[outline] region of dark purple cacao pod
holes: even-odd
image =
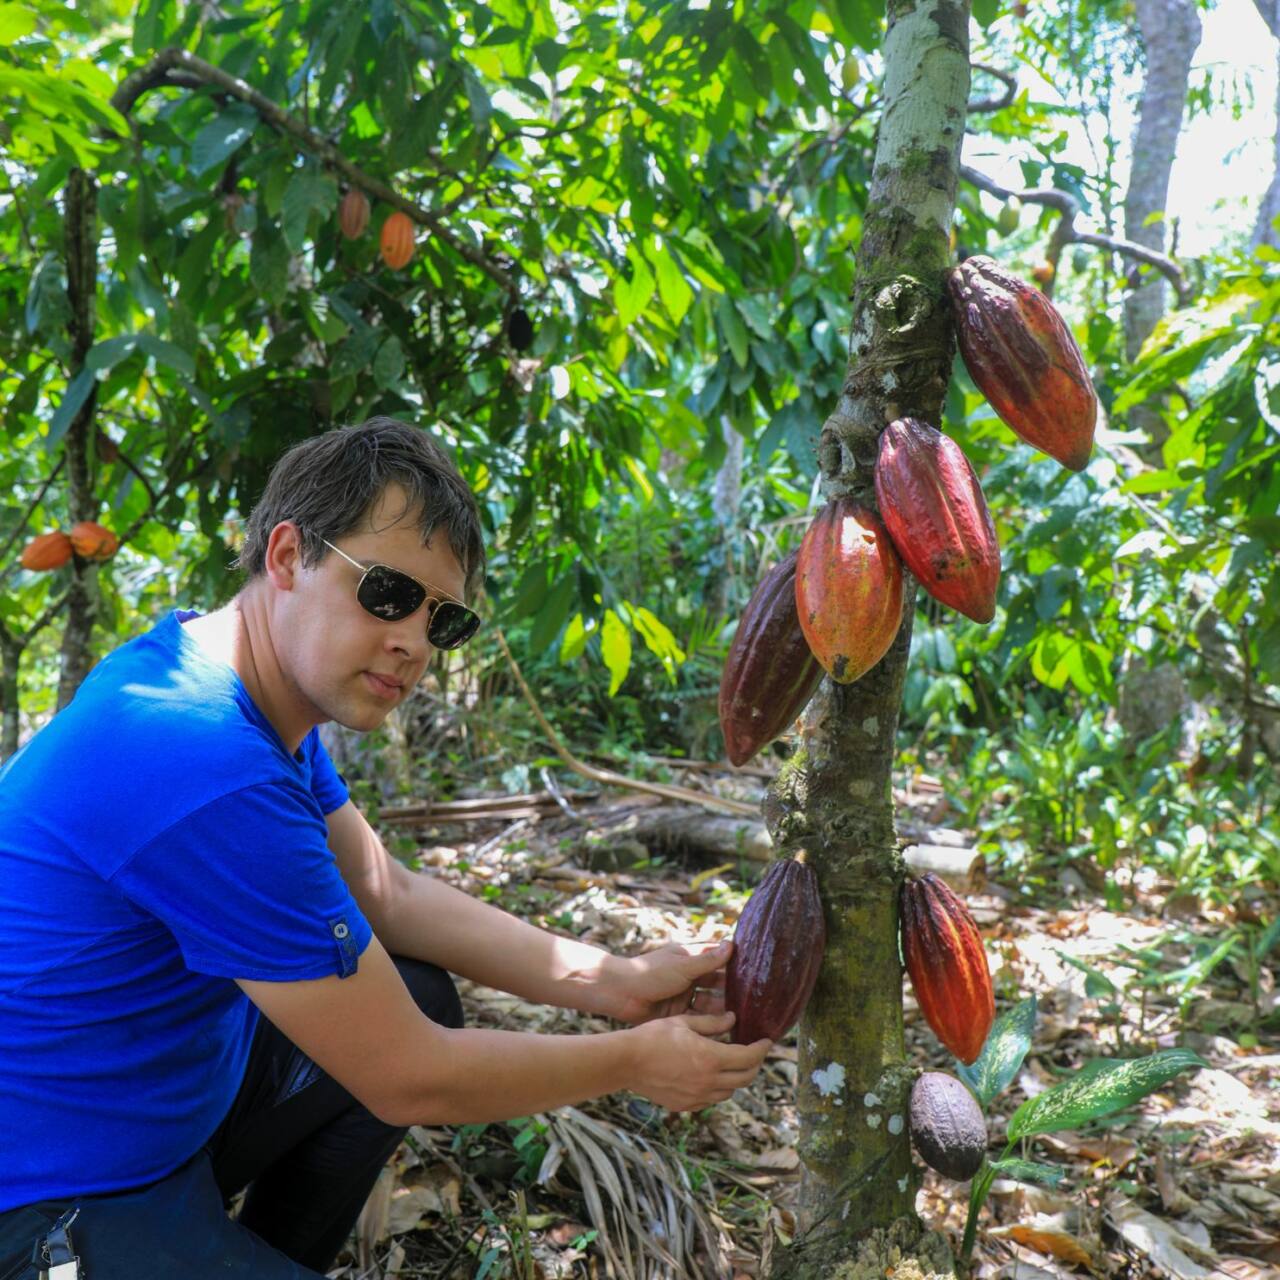
[[[983,1114],[975,1098],[960,1080],[946,1073],[926,1072],[917,1079],[911,1093],[909,1108],[911,1137],[918,1153],[925,1162],[947,1178],[957,1181],[968,1181],[979,1171],[986,1153],[987,1135]]]
[[[1088,465],[1099,403],[1078,345],[1056,308],[1042,292],[984,256],[974,256],[949,272],[946,279],[955,307],[958,344],[967,369],[997,414],[1025,441],[1056,459],[1062,466],[1079,471]]]
[[[734,950],[726,971],[725,1006],[737,1016],[731,1035],[734,1043],[749,1044],[763,1038],[778,1041],[797,1020],[811,996],[821,965],[827,936],[816,873],[801,857],[772,862],[745,907],[735,929]]]
[[[796,551],[771,569],[758,584],[743,613],[725,663],[719,695],[719,718],[728,757],[736,767],[746,763],[766,744],[780,735],[792,724],[815,692],[824,671],[812,654],[800,625],[795,596]]]

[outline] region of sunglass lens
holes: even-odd
[[[451,649],[459,647],[474,635],[480,624],[480,618],[476,613],[462,605],[451,601],[441,601],[434,610],[428,630],[428,640],[436,649]]]
[[[420,607],[426,596],[425,589],[412,578],[386,566],[376,565],[368,569],[363,576],[357,592],[358,603],[370,614],[387,621],[397,621],[407,617]]]

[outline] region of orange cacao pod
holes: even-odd
[[[906,882],[902,890],[901,925],[904,958],[920,1010],[942,1044],[967,1065],[975,1061],[980,1054],[994,1020],[993,990],[982,940],[967,907],[945,883],[931,872]]]
[[[73,548],[71,540],[65,532],[53,531],[38,536],[25,546],[20,556],[20,564],[22,568],[32,571],[49,571],[59,568],[70,560]]]
[[[119,546],[119,540],[112,531],[93,521],[82,521],[73,526],[69,535],[72,547],[77,555],[83,559],[94,561],[104,561],[110,559]]]
[[[342,234],[349,239],[355,239],[363,235],[370,218],[370,205],[368,199],[360,189],[352,188],[346,192],[339,205],[339,226]]]
[[[749,1044],[763,1038],[778,1040],[797,1021],[811,995],[820,970],[827,935],[815,871],[800,857],[772,862],[746,904],[735,929],[733,953],[726,970],[725,1008],[737,1015],[731,1036],[734,1043]]]
[[[387,266],[393,269],[398,269],[406,265],[412,257],[414,249],[414,227],[411,219],[402,211],[396,211],[389,215],[382,227],[380,238],[380,253]]]
[[[999,549],[993,522],[976,474],[959,445],[931,426],[914,418],[894,420],[882,433],[874,480],[880,513],[902,561],[932,596],[976,621],[984,624],[994,617],[1000,569]]]
[[[799,549],[796,577],[796,601],[801,629],[815,658],[837,683],[853,683],[884,656],[899,630],[902,612],[902,572],[900,560],[882,523],[871,511],[847,497],[839,497],[823,508],[807,531]]]
[[[813,656],[799,624],[796,606],[795,579],[798,552],[793,552],[763,576],[744,610],[726,660],[719,693],[719,718],[728,757],[736,767],[747,763],[764,745],[786,731],[810,699],[822,677],[822,667]]]
[[[986,257],[976,255],[950,271],[946,279],[955,304],[959,348],[970,375],[1000,417],[1021,437],[1071,470],[1083,470],[1089,461],[1097,415],[1097,398],[1080,350],[1064,320],[1043,293]]]

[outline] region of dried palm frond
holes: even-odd
[[[609,1274],[620,1280],[704,1280],[729,1274],[727,1262],[729,1243],[712,1222],[707,1205],[694,1191],[684,1166],[657,1143],[568,1106],[544,1117],[550,1141],[538,1181],[548,1181],[562,1165],[567,1165],[581,1187],[588,1217],[598,1234],[597,1242],[604,1255]]]

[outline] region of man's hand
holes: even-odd
[[[711,1015],[681,1015],[658,1019],[620,1034],[635,1040],[634,1078],[628,1082],[631,1089],[661,1106],[677,1111],[698,1110],[729,1098],[736,1089],[752,1083],[773,1043],[765,1038],[749,1045],[728,1044],[712,1038],[730,1030],[735,1018],[731,1012]]]
[[[601,978],[603,1001],[600,1011],[618,1020],[635,1025],[677,1014],[718,1014],[724,1011],[724,986],[725,968],[732,950],[732,941],[718,943],[668,943],[652,951],[628,959],[615,958]]]

